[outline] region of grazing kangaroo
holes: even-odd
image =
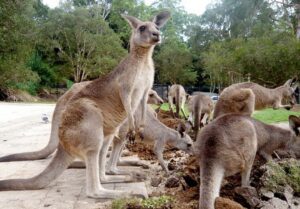
[[[148,105],[147,115],[145,125],[143,142],[154,142],[154,152],[157,157],[160,164],[164,170],[168,173],[169,171],[165,162],[163,158],[163,152],[165,144],[169,144],[175,147],[188,153],[192,154],[193,150],[193,142],[188,134],[185,133],[185,129],[183,125],[178,127],[177,131],[170,128],[166,126],[157,119],[155,113],[152,108]],[[127,171],[122,171],[117,168],[117,163],[120,157],[122,150],[125,145],[126,141],[126,130],[128,129],[128,125],[126,122],[120,129],[119,134],[119,138],[115,138],[113,142],[113,148],[108,165],[108,172],[114,174],[128,174]],[[135,114],[136,123],[139,119],[141,114],[141,108],[138,108]],[[134,166],[138,165],[139,167],[140,163],[138,162],[126,162],[127,165],[130,164]],[[123,162],[119,164],[124,164]]]
[[[213,119],[214,119],[224,114],[231,113],[238,113],[243,114],[250,115],[254,112],[255,102],[255,96],[252,90],[250,89],[236,88],[232,88],[228,87],[223,90],[217,102],[216,103],[213,114]]]
[[[175,103],[176,109],[176,117],[179,117],[179,113],[181,110],[186,120],[187,118],[184,109],[184,107],[187,95],[182,85],[174,84],[169,88],[168,97],[168,101],[170,110],[174,118],[174,116],[173,107]]]
[[[269,107],[271,107],[274,109],[282,108],[291,109],[296,102],[296,99],[294,94],[295,90],[296,89],[298,84],[297,85],[296,79],[289,79],[285,84],[276,88],[272,89],[266,88],[258,84],[251,82],[247,82],[234,84],[228,87],[223,91],[230,91],[236,89],[244,88],[248,88],[252,89],[252,90],[255,95],[255,109],[257,110]],[[283,99],[287,99],[288,100],[290,104],[288,105],[282,105],[282,101]]]
[[[195,133],[195,139],[197,136],[198,132],[201,127],[208,123],[208,119],[210,119],[213,109],[214,105],[212,99],[208,96],[204,94],[200,93],[198,93],[195,95],[189,96],[187,106],[190,113],[189,118],[188,120],[193,124],[193,128]]]
[[[155,90],[150,89],[148,93],[148,98],[147,103],[150,104],[162,105],[164,103],[163,99],[159,96]]]
[[[128,196],[127,192],[104,189],[100,183],[108,182],[127,181],[129,177],[123,176],[105,176],[105,170],[106,156],[110,141],[117,133],[120,126],[127,118],[129,125],[128,138],[134,138],[135,123],[133,115],[138,105],[142,106],[142,115],[140,127],[142,133],[145,118],[147,94],[152,85],[154,77],[154,70],[152,56],[154,46],[160,42],[160,34],[158,28],[162,27],[170,17],[169,12],[162,12],[153,18],[153,22],[143,22],[134,17],[123,15],[132,28],[132,34],[130,42],[130,51],[128,55],[112,72],[105,76],[91,82],[81,89],[77,94],[72,97],[63,111],[58,132],[59,136],[59,144],[55,155],[50,163],[43,172],[29,179],[18,179],[4,180],[0,181],[0,190],[14,190],[37,189],[43,188],[60,175],[73,161],[77,156],[85,161],[87,174],[87,188],[86,192],[88,197],[95,198],[114,198]]]
[[[0,162],[20,161],[35,160],[44,159],[48,157],[50,155],[56,150],[59,143],[59,139],[58,132],[62,114],[70,99],[75,95],[88,84],[92,82],[90,81],[84,81],[86,82],[77,83],[73,84],[71,88],[64,94],[60,97],[56,104],[56,106],[53,113],[51,128],[50,139],[47,145],[42,149],[38,151],[28,152],[23,153],[11,154],[6,156],[0,157]],[[147,103],[150,104],[161,104],[162,98],[153,90],[151,88],[148,94],[148,99]]]
[[[199,134],[195,146],[195,154],[198,156],[200,165],[200,178],[201,180],[199,206],[200,209],[214,209],[215,198],[219,196],[220,189],[223,178],[238,173],[242,173],[242,186],[249,186],[249,179],[252,166],[257,150],[267,158],[275,150],[281,148],[289,148],[295,143],[300,140],[300,118],[296,116],[289,116],[290,130],[285,129],[272,125],[265,124],[248,116],[239,114],[227,114],[219,117],[203,128]]]

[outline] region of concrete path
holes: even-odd
[[[111,200],[96,200],[85,197],[85,169],[68,169],[56,180],[44,189],[32,191],[10,191],[0,192],[0,209],[38,209],[42,208],[53,209],[102,209],[109,208]],[[54,104],[35,104],[13,103],[0,103],[0,156],[18,152],[32,151],[41,149],[48,143],[50,132],[51,122],[47,124],[43,123],[41,117],[43,113],[47,114],[50,120],[55,106]],[[50,161],[50,159],[41,160],[30,162],[18,162],[0,163],[0,180],[12,178],[29,178],[42,171]],[[104,188],[122,190],[139,194],[147,195],[147,191],[144,182],[138,183],[130,183],[104,184]],[[130,159],[137,159],[137,157],[130,157]],[[130,168],[136,171],[137,168]]]

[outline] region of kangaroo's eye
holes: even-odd
[[[138,29],[142,32],[145,31],[146,27],[147,26],[142,26]]]
[[[153,94],[149,94],[150,98],[151,97],[155,96]]]

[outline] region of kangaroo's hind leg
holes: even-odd
[[[125,182],[129,182],[133,181],[133,178],[131,176],[127,175],[117,175],[119,176],[113,175],[106,175],[105,171],[106,163],[107,158],[106,157],[108,150],[109,147],[115,135],[115,133],[112,134],[107,136],[104,139],[103,145],[100,151],[99,160],[100,175],[100,179],[102,183],[108,183]]]

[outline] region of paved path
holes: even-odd
[[[0,209],[38,209],[42,208],[51,209],[102,209],[109,208],[110,200],[96,200],[85,197],[85,169],[68,169],[56,180],[44,189],[32,191],[10,191],[0,192]],[[0,156],[17,152],[31,151],[40,149],[46,145],[49,139],[51,123],[46,124],[42,122],[41,117],[43,113],[48,114],[50,121],[55,104],[35,104],[13,103],[0,103]],[[46,159],[30,162],[18,162],[0,163],[0,180],[12,178],[29,178],[43,170],[51,159]],[[104,184],[104,188],[117,189],[147,195],[146,185],[143,182],[139,183]],[[130,159],[136,159],[132,157]]]

